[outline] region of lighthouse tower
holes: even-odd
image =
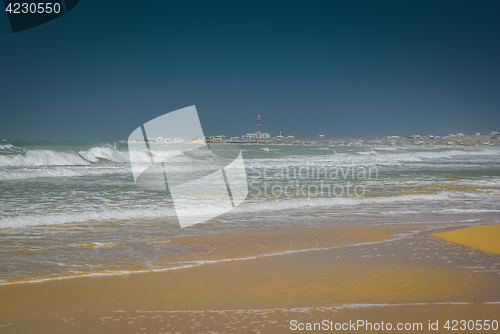
[[[261,134],[260,119],[260,115],[258,115],[257,124],[257,133],[256,137],[259,138],[260,138]]]

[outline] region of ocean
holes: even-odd
[[[249,194],[244,202],[227,213],[190,227],[180,229],[169,192],[139,189],[134,182],[126,143],[25,141],[2,141],[0,145],[0,284],[47,280],[86,275],[124,274],[137,271],[166,270],[190,265],[175,261],[175,257],[199,251],[199,245],[170,242],[179,237],[296,227],[365,224],[385,224],[412,223],[417,231],[424,226],[443,226],[500,221],[500,150],[492,147],[391,147],[270,145],[258,144],[240,145],[247,174]],[[206,198],[182,198],[187,206],[194,204],[203,206],[204,200],[217,201],[217,194],[206,194]]]

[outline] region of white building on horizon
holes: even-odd
[[[249,139],[253,138],[257,138],[257,133],[248,133],[245,135],[241,137],[244,138]],[[270,134],[268,133],[260,133],[260,137],[258,138],[271,138]]]

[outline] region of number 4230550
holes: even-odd
[[[58,3],[9,3],[7,7],[6,6],[6,11],[12,14],[24,14],[29,13],[33,14],[37,13],[40,14],[44,14],[59,13],[61,10],[61,5]]]

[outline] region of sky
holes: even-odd
[[[12,34],[6,13],[0,15],[0,60],[3,66],[0,75],[0,139],[112,141],[126,139],[139,125],[168,112],[196,104],[204,135],[238,136],[256,132],[256,115],[261,114],[263,132],[301,137],[372,138],[390,135],[439,135],[461,132],[469,134],[500,129],[500,0],[445,1],[402,0],[291,1],[216,1],[155,1],[81,0],[73,10],[55,20],[28,30]]]

